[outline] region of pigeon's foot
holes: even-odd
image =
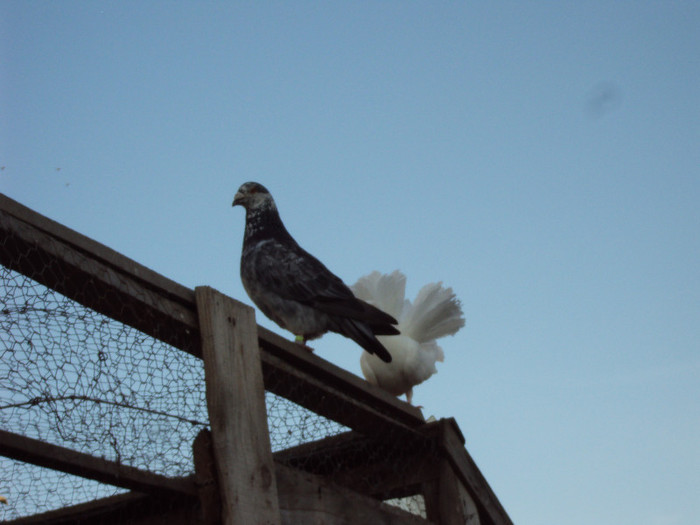
[[[306,344],[306,339],[304,336],[298,335],[296,336],[295,337],[295,343],[302,347],[304,349],[311,353],[315,350],[314,349]]]
[[[422,405],[413,405],[412,400],[413,393],[412,388],[407,392],[405,393],[406,401],[409,405],[414,406],[420,410],[424,408]]]
[[[406,400],[411,406],[415,406],[417,408],[421,410],[423,409],[423,405],[413,405],[412,400],[413,395],[413,391],[411,387],[408,392],[405,393]]]

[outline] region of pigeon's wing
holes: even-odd
[[[254,279],[268,289],[283,298],[300,302],[331,315],[366,321],[371,325],[396,324],[396,320],[391,316],[355,297],[349,288],[317,259],[296,244],[285,243],[275,239],[259,242],[251,255],[255,258],[255,262],[246,266],[255,272]]]

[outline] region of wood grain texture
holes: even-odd
[[[431,480],[427,480],[424,484],[427,517],[441,525],[480,525],[481,523],[478,510],[472,498],[451,466],[447,458],[443,458],[437,463],[435,471],[437,476]]]
[[[464,439],[454,418],[440,420],[429,428],[430,432],[437,431],[437,437],[452,469],[472,498],[479,512],[480,521],[482,525],[513,525],[511,520],[485,478],[469,454],[464,446]]]
[[[280,524],[276,485],[267,421],[263,379],[257,339],[257,330],[253,309],[220,293],[209,287],[197,287],[195,291],[200,327],[206,382],[206,394],[222,504],[222,522],[227,525],[242,524]]]
[[[429,525],[431,522],[371,498],[360,495],[337,485],[325,478],[302,472],[277,464],[277,477],[283,525]]]
[[[193,455],[195,470],[195,480],[198,492],[201,511],[200,525],[218,525],[221,521],[221,514],[222,508],[218,476],[214,454],[211,433],[208,429],[202,429],[193,442]]]

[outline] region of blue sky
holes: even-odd
[[[245,215],[230,206],[237,187],[248,179],[264,183],[275,197],[284,222],[299,242],[348,283],[373,270],[406,272],[411,299],[424,283],[441,280],[462,299],[468,325],[454,337],[441,341],[447,357],[436,376],[416,389],[414,398],[427,415],[456,418],[466,437],[467,446],[514,522],[520,525],[605,524],[693,525],[700,519],[700,62],[699,2],[155,2],[72,2],[4,1],[0,5],[0,192],[188,286],[207,284],[250,304],[237,274]],[[340,336],[328,335],[314,345],[321,356],[359,375],[359,348]],[[284,334],[259,314],[259,323]]]

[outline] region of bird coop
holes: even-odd
[[[126,524],[130,523],[205,524],[461,524],[506,525],[512,522],[464,447],[464,439],[453,419],[426,423],[420,411],[256,324],[253,309],[206,286],[190,290],[89,239],[0,195],[0,270],[2,277],[0,316],[0,493],[8,502],[0,506],[0,519],[11,524]]]

